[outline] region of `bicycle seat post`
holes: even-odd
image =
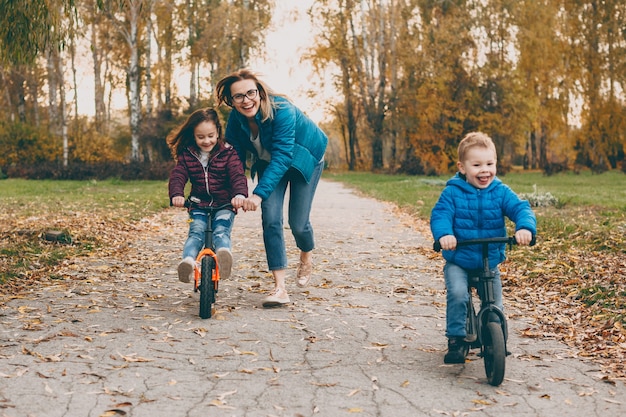
[[[494,303],[495,299],[493,287],[493,280],[496,274],[490,269],[488,253],[489,251],[489,243],[482,243],[483,270],[482,275],[480,279],[481,291],[482,296],[481,297],[483,306],[489,305]]]
[[[207,226],[205,230],[205,248],[210,249],[212,249],[213,244],[212,239],[213,241],[213,225],[214,209],[209,207],[206,211],[207,217]]]

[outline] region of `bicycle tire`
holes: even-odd
[[[483,355],[484,365],[488,383],[493,386],[498,386],[503,382],[505,371],[505,367],[506,351],[503,331],[500,323],[488,322],[483,329]]]
[[[199,314],[201,319],[207,319],[211,317],[212,311],[212,305],[215,300],[215,288],[212,279],[214,264],[214,260],[209,256],[202,257],[200,283],[199,287],[200,295],[200,303]]]

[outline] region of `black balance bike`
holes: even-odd
[[[214,207],[198,207],[197,202],[192,200],[185,201],[185,207],[195,210],[199,210],[204,211],[207,215],[207,227],[205,231],[204,246],[196,258],[196,265],[194,268],[194,292],[200,292],[200,299],[199,316],[203,319],[211,318],[212,313],[212,305],[216,300],[216,294],[218,290],[220,276],[217,257],[213,243],[213,221],[217,212],[224,209],[233,209],[230,203]],[[197,265],[200,265],[199,269]]]
[[[467,240],[457,243],[457,247],[476,245],[482,245],[483,269],[472,272],[468,276],[468,286],[469,298],[467,306],[466,332],[464,356],[468,354],[470,348],[480,348],[480,355],[483,359],[488,383],[493,386],[498,386],[503,382],[505,371],[505,358],[509,354],[507,350],[508,330],[506,318],[502,310],[495,305],[493,285],[495,274],[489,267],[488,249],[490,244],[507,244],[510,248],[517,243],[515,237],[503,237]],[[474,292],[471,288],[476,288],[480,302],[480,308],[477,312],[474,303]],[[442,249],[439,242],[435,242],[434,250],[438,252]],[[530,246],[535,244],[534,236]]]

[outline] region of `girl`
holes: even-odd
[[[218,206],[231,202],[234,210],[218,210],[213,222],[213,238],[222,278],[228,278],[231,272],[232,264],[231,243],[230,236],[236,210],[241,207],[248,194],[247,182],[242,165],[234,148],[224,142],[218,113],[212,107],[194,111],[182,125],[174,129],[167,137],[166,141],[176,164],[170,175],[169,182],[169,196],[171,204],[176,207],[184,207],[185,200],[184,191],[187,181],[191,183],[190,198],[200,202],[199,207]],[[204,211],[189,209],[190,219],[188,237],[183,248],[183,259],[178,268],[179,281],[188,283],[191,279],[195,264],[195,260],[204,243],[204,234],[207,224],[207,215]]]

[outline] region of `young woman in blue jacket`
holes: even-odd
[[[221,79],[216,86],[218,104],[225,104],[232,108],[227,124],[225,135],[227,141],[237,150],[240,159],[245,166],[248,154],[252,155],[251,175],[253,179],[258,175],[258,182],[251,195],[244,201],[243,209],[255,211],[260,205],[262,212],[263,236],[268,266],[273,275],[275,287],[263,301],[263,307],[281,306],[290,302],[285,285],[286,270],[288,265],[283,228],[283,206],[287,188],[289,187],[288,222],[297,246],[300,250],[299,264],[297,270],[297,284],[303,288],[310,282],[312,271],[312,251],[315,247],[313,230],[309,219],[313,199],[324,165],[323,159],[328,140],[327,136],[320,128],[286,97],[273,91],[250,70],[241,69]]]
[[[472,132],[465,136],[458,146],[458,173],[448,181],[431,213],[430,225],[434,239],[441,244],[445,261],[444,276],[447,293],[446,298],[446,335],[448,339],[448,351],[444,357],[444,363],[463,363],[465,359],[463,352],[466,333],[465,329],[468,277],[468,270],[482,270],[482,250],[480,246],[468,246],[457,248],[457,242],[472,239],[506,236],[505,216],[515,223],[515,236],[518,244],[528,245],[536,233],[536,219],[528,201],[522,200],[507,186],[496,177],[496,169],[497,157],[495,145],[489,136],[480,132]],[[489,258],[490,268],[495,269],[494,290],[494,298],[497,306],[503,309],[502,287],[498,265],[505,260],[504,244],[500,245],[490,245]]]

